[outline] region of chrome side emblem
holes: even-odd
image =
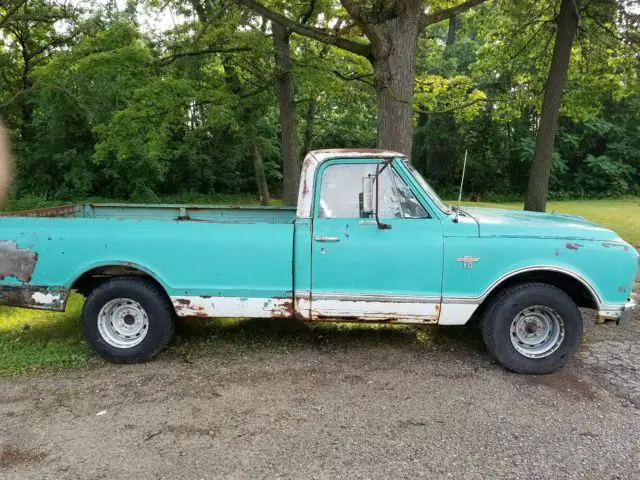
[[[465,257],[460,257],[455,261],[463,263],[463,269],[472,269],[473,267],[473,263],[478,261],[481,260],[477,257],[467,256],[463,256]]]

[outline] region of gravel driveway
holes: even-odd
[[[577,360],[558,374],[537,377],[509,374],[492,361],[479,341],[452,335],[426,346],[369,343],[332,346],[303,345],[289,353],[263,351],[210,353],[189,360],[165,357],[145,365],[107,366],[40,377],[19,377],[0,381],[0,479],[134,479],[287,478],[461,478],[592,479],[640,478],[640,315],[635,316],[633,330],[623,331],[614,325],[592,326],[593,317],[587,316],[586,339]]]

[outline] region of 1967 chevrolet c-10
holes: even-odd
[[[638,252],[612,231],[575,216],[470,208],[459,210],[446,205],[401,154],[378,150],[326,150],[310,152],[303,163],[297,210],[285,208],[251,208],[163,205],[84,204],[5,214],[0,220],[0,304],[62,311],[72,288],[86,296],[81,322],[86,339],[99,354],[114,362],[146,361],[169,343],[176,317],[293,317],[310,322],[329,321],[464,325],[474,316],[482,321],[482,332],[487,348],[504,367],[521,373],[547,373],[562,367],[579,347],[583,326],[579,307],[596,309],[600,318],[629,324],[634,304],[630,294],[639,264]]]

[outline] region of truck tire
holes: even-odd
[[[583,330],[583,323],[581,315],[576,304],[566,293],[555,287],[544,283],[525,283],[505,289],[491,300],[484,313],[482,325],[483,338],[488,351],[495,357],[499,364],[514,372],[528,374],[545,374],[554,372],[563,367],[579,348]]]
[[[166,346],[174,332],[174,310],[164,292],[152,282],[141,278],[131,277],[115,277],[94,289],[89,295],[84,305],[81,318],[83,334],[88,342],[98,354],[113,363],[134,363],[147,361]]]

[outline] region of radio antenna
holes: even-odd
[[[467,159],[468,150],[465,150],[465,154],[464,158],[462,175],[461,180],[459,192],[458,202],[458,206],[456,210],[456,215],[453,221],[457,223],[459,219],[459,214],[461,205],[461,201],[463,188],[464,179],[465,175]]]

